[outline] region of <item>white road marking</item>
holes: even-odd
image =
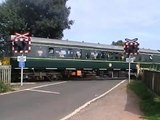
[[[25,82],[22,84],[27,85],[33,85],[37,83],[35,82]],[[12,83],[9,85],[20,85],[22,83]]]
[[[62,82],[58,82],[44,85],[33,87],[25,89],[14,91],[4,93],[0,93],[0,96],[4,95],[8,95],[9,94],[21,92],[26,91],[29,89],[33,89],[45,87],[55,85],[66,83],[68,81],[64,81]]]
[[[85,108],[92,103],[105,96],[113,90],[119,86],[127,80],[124,80],[122,81],[112,88],[103,94],[97,97],[86,103],[74,111],[70,114],[59,120],[66,120],[70,118],[79,112],[83,109]]]
[[[29,89],[27,89],[28,91],[39,92],[52,94],[61,94],[58,92],[47,91],[41,90]]]
[[[30,88],[28,89],[35,89],[45,87],[55,85],[66,83],[68,81],[64,81],[62,82],[53,83],[49,84],[43,85]]]

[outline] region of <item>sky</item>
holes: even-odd
[[[69,18],[69,19],[74,20],[74,24],[70,27],[72,28],[64,31],[64,38],[62,39],[68,39],[68,40],[89,42],[91,43],[110,44],[113,42],[111,41],[124,40],[127,38],[132,39],[137,38],[141,48],[153,49],[158,50],[156,49],[160,49],[160,0],[68,0],[67,5],[71,7],[71,12]],[[3,1],[5,0],[0,0],[0,2]]]
[[[81,41],[95,43],[106,44],[110,44],[113,42],[111,41],[124,40],[127,38],[132,39],[137,38],[141,48],[153,49],[158,50],[156,49],[160,49],[160,0],[68,0],[67,5],[71,7],[71,12],[69,18],[70,19],[76,21],[73,25],[70,30],[65,30],[64,33],[64,39],[72,40],[77,41]]]

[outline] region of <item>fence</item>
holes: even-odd
[[[0,65],[0,81],[2,81],[7,84],[10,84],[11,82],[11,66],[9,65]]]
[[[142,79],[147,86],[148,88],[149,86],[149,89],[153,90],[156,94],[160,95],[160,72],[156,71],[144,70],[143,73],[143,79]]]

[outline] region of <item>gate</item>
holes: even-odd
[[[5,82],[3,83],[10,84],[11,82],[11,66],[9,65],[0,65],[0,81]]]

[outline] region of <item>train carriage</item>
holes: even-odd
[[[126,56],[123,54],[123,50],[124,51],[122,46],[116,46],[92,43],[80,42],[65,40],[60,40],[44,38],[32,37],[31,50],[32,51],[26,54],[24,53],[23,55],[28,57],[27,58],[25,69],[25,74],[26,78],[31,79],[50,79],[48,80],[58,79],[62,77],[70,77],[72,76],[83,77],[90,73],[98,75],[103,71],[102,73],[108,74],[108,71],[117,70],[121,71],[121,70],[125,71],[128,70],[128,62],[127,64],[125,60]],[[135,56],[131,56],[135,58],[134,63],[131,64],[131,67],[134,72],[136,70],[136,66],[139,62],[144,67],[149,67],[153,66],[153,62],[154,62],[158,63],[155,65],[159,65],[160,52],[156,50],[144,49],[140,49],[139,51],[139,55]],[[11,58],[11,63],[14,73],[11,75],[16,76],[19,71],[18,63],[17,60],[17,56],[18,56],[22,55],[20,53],[13,53],[12,57]],[[10,38],[13,39],[14,35]],[[12,77],[16,79],[18,78]]]

